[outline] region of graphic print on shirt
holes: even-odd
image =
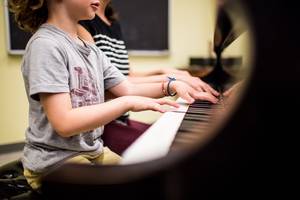
[[[73,75],[74,79],[74,88],[71,88],[71,93],[72,107],[75,108],[85,106],[92,105],[100,103],[99,91],[98,93],[95,79],[87,69],[79,67],[74,67]]]

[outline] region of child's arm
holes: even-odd
[[[153,99],[144,97],[132,96],[126,96],[114,99],[108,102],[103,103],[95,105],[72,108],[71,100],[69,93],[58,93],[54,94],[50,93],[39,93],[42,105],[49,121],[58,134],[64,137],[68,137],[84,132],[92,130],[98,127],[106,124],[120,116],[124,113],[130,110],[134,111],[151,110],[155,111],[164,112],[164,110],[158,105],[166,104],[177,107],[177,103],[166,99]]]

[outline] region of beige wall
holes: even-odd
[[[24,140],[24,132],[27,122],[27,106],[28,108],[22,77],[20,71],[20,65],[21,57],[9,56],[6,51],[6,29],[4,21],[4,16],[3,1],[1,1],[0,6],[0,89],[1,93],[0,102],[0,144],[18,142]]]
[[[184,0],[170,0],[171,4],[170,39],[170,55],[163,57],[130,57],[131,64],[134,70],[143,70],[156,67],[180,67],[188,65],[188,60],[190,56],[202,56],[207,57],[210,53],[208,49],[209,44],[212,40],[214,27],[214,9],[212,0],[189,0],[188,2]],[[24,140],[24,131],[27,125],[27,114],[28,106],[20,70],[21,56],[8,56],[6,49],[6,31],[4,16],[4,6],[2,0],[0,6],[0,89],[1,93],[0,104],[0,144],[12,143]],[[149,112],[144,112],[133,115],[134,118],[141,117],[143,121],[150,122],[154,120],[159,115]],[[150,113],[153,114],[149,117],[144,117]]]

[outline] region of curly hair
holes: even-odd
[[[14,15],[15,20],[20,28],[26,31],[33,32],[34,32],[44,23],[45,23],[48,17],[48,11],[47,7],[46,0],[8,0],[8,3],[9,9]]]

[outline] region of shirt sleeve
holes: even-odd
[[[29,93],[30,97],[35,100],[39,100],[39,93],[58,93],[69,92],[69,75],[67,65],[66,57],[63,51],[56,42],[50,39],[42,38],[37,38],[32,42],[25,59],[25,63],[23,71],[27,76],[28,82]]]
[[[99,50],[100,54],[101,59],[102,57],[102,61],[104,76],[104,88],[107,89],[108,89],[115,86],[119,84],[127,78],[114,66],[113,66],[108,58],[103,52]]]

